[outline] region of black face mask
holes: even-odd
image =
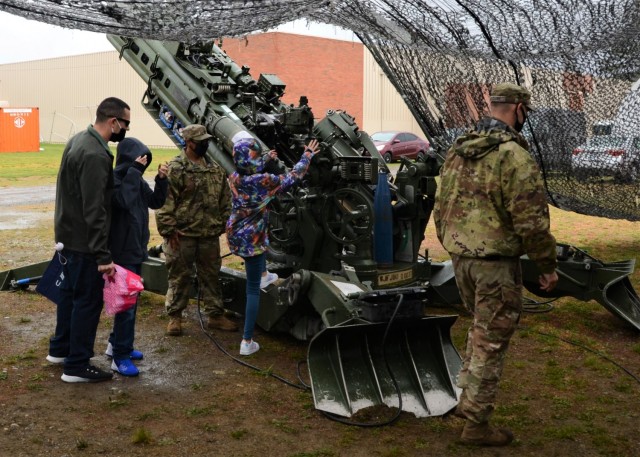
[[[524,126],[524,123],[521,123],[517,121],[516,122],[514,126],[514,130],[518,132],[521,132]]]
[[[197,142],[194,150],[195,154],[199,156],[199,157],[203,157],[206,153],[208,149],[209,143],[208,141]]]
[[[518,132],[521,132],[523,128],[527,118],[526,114],[524,115],[522,124],[518,120],[517,112],[514,126],[513,128]]]
[[[108,139],[112,142],[119,142],[123,140],[125,138],[126,134],[126,130],[122,128],[121,129],[119,133],[115,133],[112,127],[112,132],[110,138]]]

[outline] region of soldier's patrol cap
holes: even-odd
[[[205,127],[199,124],[191,124],[182,129],[182,135],[185,140],[189,140],[200,141],[212,138],[212,135],[208,134]]]
[[[534,109],[531,104],[531,93],[525,87],[510,83],[501,83],[494,86],[491,92],[490,101],[493,103],[507,103],[514,104],[523,103],[527,108],[529,110],[533,111]]]

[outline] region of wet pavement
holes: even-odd
[[[35,226],[42,220],[53,220],[53,207],[48,211],[28,211],[21,209],[12,209],[12,207],[18,207],[28,205],[51,204],[55,203],[55,183],[50,185],[26,187],[0,187],[0,230],[12,230],[30,228]],[[153,180],[147,180],[151,188],[155,185]]]
[[[53,220],[53,209],[50,211],[26,211],[21,209],[13,208],[28,205],[33,205],[53,203],[55,200],[55,185],[48,185],[44,186],[22,187],[13,188],[9,187],[0,188],[0,230],[9,230],[24,229],[34,227],[42,220]]]
[[[6,187],[0,188],[0,207],[23,205],[32,204],[52,202],[55,200],[55,185],[51,184],[52,185],[27,187]]]

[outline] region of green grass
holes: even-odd
[[[156,408],[151,411],[149,411],[142,413],[137,416],[136,415],[136,420],[143,421],[159,418],[165,411],[160,410]]]
[[[131,443],[138,445],[146,445],[152,443],[152,436],[150,432],[144,428],[140,428],[135,431],[131,437]]]
[[[6,364],[14,365],[20,362],[25,361],[31,360],[32,361],[38,358],[36,354],[37,350],[35,349],[31,349],[23,354],[19,354],[8,357],[5,361]]]
[[[272,418],[271,423],[275,428],[280,430],[286,433],[293,434],[298,434],[299,430],[293,427],[289,424],[290,421],[286,418],[282,418],[284,419],[273,419]]]
[[[544,429],[543,433],[545,437],[557,440],[574,440],[578,438],[578,436],[588,433],[587,428],[580,426],[570,425],[554,428],[548,427]]]
[[[88,443],[85,439],[81,438],[78,438],[76,441],[76,449],[81,450],[87,449],[89,445]]]
[[[2,156],[3,164],[0,168],[0,186],[6,186],[10,185],[15,186],[25,182],[29,185],[43,184],[55,181],[64,145],[50,144],[42,144],[43,151],[37,152],[13,153],[4,153]]]
[[[309,452],[303,452],[299,453],[291,454],[287,457],[331,457],[335,455],[331,450],[321,449],[321,450]]]
[[[54,143],[42,143],[40,152],[8,153],[2,153],[2,167],[0,167],[0,187],[17,187],[55,184],[61,158],[65,145]],[[150,177],[154,176],[159,163],[167,161],[179,154],[178,149],[168,148],[152,148],[153,159],[152,166],[147,171],[145,176]],[[116,151],[115,147],[110,147],[115,157]]]
[[[112,408],[118,408],[127,406],[130,402],[129,395],[125,392],[119,392],[113,397],[109,396],[109,407]]]
[[[212,405],[205,407],[193,407],[186,410],[186,415],[190,417],[199,417],[211,415],[214,413],[215,409],[216,408]]]
[[[230,436],[234,439],[238,440],[243,438],[248,432],[246,429],[241,429],[239,430],[235,430],[230,432]]]

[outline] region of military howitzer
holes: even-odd
[[[392,226],[392,256],[383,267],[376,260],[376,214],[374,200],[378,187],[387,184],[387,167],[367,134],[360,131],[354,119],[345,112],[332,110],[316,124],[305,96],[296,107],[280,102],[286,86],[276,75],[264,74],[255,82],[247,67],[240,67],[213,43],[191,45],[107,36],[148,85],[141,103],[178,145],[182,143],[178,128],[189,123],[202,123],[214,138],[208,150],[210,157],[230,172],[234,170],[231,153],[234,140],[246,135],[258,139],[265,152],[275,148],[281,161],[279,171],[295,165],[310,137],[320,140],[321,152],[314,158],[303,185],[272,201],[269,224],[271,244],[268,256],[270,267],[286,280],[262,293],[258,323],[263,329],[287,332],[302,340],[310,339],[308,361],[316,408],[347,416],[364,407],[379,404],[397,405],[396,398],[402,396],[402,409],[423,416],[444,414],[457,404],[458,390],[453,381],[460,367],[460,357],[450,341],[449,330],[456,316],[424,317],[424,305],[461,303],[450,262],[435,263],[418,253],[433,204],[441,156],[432,152],[417,163],[404,159],[390,184],[393,203]],[[627,277],[633,269],[633,262],[604,263],[566,245],[558,245],[560,283],[552,296],[570,295],[582,299],[595,299],[640,330],[640,302]],[[244,274],[224,267],[221,273],[224,296],[231,309],[244,312]],[[525,255],[522,259],[525,286],[538,296],[536,267]],[[160,283],[159,293],[166,291],[166,275]]]
[[[382,269],[374,259],[374,199],[379,179],[387,179],[388,168],[367,134],[360,131],[352,116],[336,109],[316,123],[305,96],[296,107],[280,102],[286,85],[275,75],[263,74],[255,82],[247,67],[239,66],[214,43],[191,45],[109,36],[109,40],[148,85],[141,103],[177,145],[181,145],[180,127],[193,123],[204,124],[213,138],[207,154],[229,173],[235,170],[232,160],[233,141],[243,137],[257,138],[265,153],[273,148],[281,161],[278,172],[291,167],[298,161],[310,137],[320,140],[320,152],[315,156],[302,185],[275,199],[270,205],[270,268],[286,280],[262,293],[258,323],[263,329],[287,332],[302,340],[313,339],[309,346],[309,366],[317,408],[346,416],[365,406],[384,403],[396,406],[394,386],[383,361],[389,353],[406,408],[420,416],[443,414],[457,404],[457,389],[453,382],[461,361],[450,340],[449,329],[456,317],[424,317],[424,306],[429,293],[430,262],[418,254],[432,206],[440,159],[435,153],[419,164],[404,160],[391,186],[396,226],[393,235],[395,257]],[[224,299],[233,311],[244,312],[244,273],[222,268],[221,277]],[[161,259],[152,259],[143,266],[146,287],[164,293],[167,282],[158,271]],[[395,311],[395,324],[382,349],[381,342],[385,327]]]

